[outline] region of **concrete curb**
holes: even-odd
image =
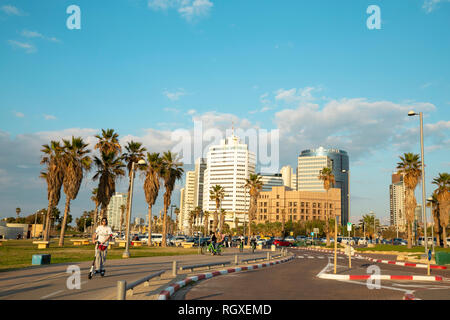
[[[273,265],[284,263],[294,259],[295,255],[284,259],[250,266],[239,267],[221,270],[189,277],[181,281],[171,284],[162,291],[160,293],[157,300],[169,300],[171,296],[181,288],[192,282],[196,282],[200,280],[207,279],[217,276],[236,272],[257,269]]]
[[[375,259],[367,257],[365,257],[359,254],[355,254],[355,257],[357,257],[365,259],[373,262],[389,264],[393,265],[397,265],[409,267],[424,268],[428,268],[428,264],[420,264],[404,262],[392,261],[387,260]],[[318,249],[302,248],[297,248],[299,249],[322,252],[333,253],[333,251],[331,250]],[[430,265],[430,269],[437,269],[446,270],[447,268],[446,266],[432,265]]]
[[[346,280],[365,280],[369,279],[388,280],[399,280],[420,281],[442,281],[442,276],[419,276],[397,275],[348,275],[326,274],[325,273],[318,276],[318,277],[323,279]]]

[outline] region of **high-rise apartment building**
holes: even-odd
[[[261,181],[263,184],[261,192],[262,191],[268,191],[272,190],[272,187],[279,186],[283,186],[284,182],[281,174],[263,174],[259,173],[257,174],[261,177]]]
[[[335,149],[327,149],[320,147],[317,149],[311,149],[302,151],[298,158],[297,177],[297,183],[298,191],[325,191],[323,185],[323,181],[318,178],[320,170],[321,170],[325,167],[330,167],[335,178],[335,182],[334,187],[341,189],[341,202],[342,215],[341,223],[344,225],[349,221],[349,180],[349,158],[346,151]]]
[[[297,190],[297,176],[294,172],[293,168],[292,167],[288,165],[289,166],[284,166],[280,171],[281,177],[282,175],[283,185],[288,187],[292,189],[293,190]]]
[[[112,229],[117,230],[119,229],[120,221],[121,209],[121,205],[127,205],[127,194],[125,193],[115,193],[111,198],[108,206],[106,211],[108,220],[108,224]],[[125,223],[126,212],[126,208],[124,211],[124,215],[123,220]],[[124,226],[122,226],[123,230]]]
[[[406,226],[405,203],[405,185],[403,181],[403,175],[399,174],[392,174],[392,183],[389,188],[390,192],[390,222],[391,226],[395,226],[401,232],[406,231]]]
[[[211,188],[216,185],[220,185],[224,188],[225,196],[221,204],[221,208],[225,210],[227,214],[225,220],[233,229],[236,217],[241,224],[249,219],[245,213],[249,207],[249,201],[248,190],[243,189],[250,174],[255,174],[256,159],[255,154],[249,151],[248,145],[240,142],[240,138],[233,134],[229,137],[223,139],[219,145],[214,145],[210,147],[207,155],[207,166],[204,172],[203,210],[213,213],[216,209],[216,203],[209,198]],[[210,221],[214,218],[210,215]]]
[[[195,200],[196,178],[195,171],[186,171],[186,180],[185,184],[184,193],[183,211],[180,211],[181,219],[182,223],[181,225],[181,229],[184,233],[188,232],[189,228],[189,218],[190,212],[195,209]]]

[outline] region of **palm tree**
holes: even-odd
[[[84,142],[81,137],[72,137],[72,141],[63,139],[64,149],[63,154],[64,170],[63,187],[66,198],[65,210],[61,228],[59,243],[60,247],[64,245],[64,237],[68,214],[70,213],[70,201],[76,199],[84,176],[86,171],[90,171],[92,160],[88,155],[91,151],[87,149],[88,144]]]
[[[167,231],[167,211],[170,205],[171,201],[171,197],[176,181],[181,179],[184,171],[181,167],[184,164],[179,161],[176,153],[172,153],[171,151],[166,151],[168,152],[164,152],[162,159],[162,171],[161,171],[165,189],[164,198],[164,207],[163,228],[163,232],[162,246],[165,247],[167,246],[167,241],[166,237]]]
[[[220,209],[220,227],[219,229],[222,234],[223,231],[225,222],[226,212],[224,209]]]
[[[113,129],[108,129],[106,130],[102,129],[102,133],[103,134],[94,136],[99,140],[97,144],[95,145],[95,149],[99,149],[100,153],[104,152],[107,154],[113,152],[117,154],[121,153],[121,147],[118,139],[119,135],[113,131],[115,130]]]
[[[440,216],[439,203],[437,199],[437,195],[435,191],[432,195],[432,199],[428,204],[427,202],[427,206],[431,207],[431,210],[434,222],[433,223],[434,232],[436,237],[436,242],[439,247],[440,245]]]
[[[319,171],[319,175],[318,178],[323,181],[324,185],[324,189],[326,190],[326,197],[325,210],[324,210],[326,222],[325,228],[326,238],[326,245],[330,247],[330,221],[329,221],[331,217],[329,213],[328,197],[329,189],[333,187],[335,183],[335,178],[331,168],[325,167],[323,169]],[[335,216],[337,216],[337,212],[335,212]],[[335,241],[337,241],[336,238]]]
[[[21,211],[21,208],[17,207],[19,208],[16,208],[17,219],[18,219]]]
[[[174,212],[176,216],[175,229],[178,234],[179,228],[179,218],[180,210],[177,206],[174,211]]]
[[[249,222],[248,227],[248,236],[250,239],[251,231],[251,226],[253,221],[256,217],[257,207],[257,200],[258,196],[262,189],[263,185],[262,181],[261,180],[261,176],[260,176],[256,174],[250,174],[249,179],[246,179],[246,183],[244,187],[245,188],[249,188],[250,200],[250,204],[248,218]]]
[[[43,165],[47,165],[46,171],[41,172],[40,177],[46,180],[47,184],[47,191],[49,204],[48,205],[47,213],[44,232],[44,241],[48,241],[50,228],[50,220],[53,209],[59,204],[61,189],[63,182],[64,175],[63,156],[63,149],[58,141],[51,141],[49,145],[43,145],[41,151],[44,155],[42,156],[40,164]]]
[[[147,161],[143,171],[145,174],[145,180],[143,186],[147,204],[148,204],[148,217],[149,225],[148,246],[152,245],[151,241],[152,219],[152,207],[157,199],[160,187],[160,179],[162,175],[162,160],[159,155],[159,153],[147,153]]]
[[[364,229],[367,234],[372,236],[372,238],[376,238],[375,237],[376,228],[380,226],[380,222],[379,219],[375,219],[375,216],[372,214],[367,214],[362,216],[362,220],[361,218],[359,221],[361,225],[364,224]]]
[[[412,248],[412,225],[414,221],[415,217],[415,209],[417,205],[415,196],[414,191],[418,183],[421,176],[421,167],[422,165],[418,154],[409,153],[405,153],[403,157],[400,155],[401,162],[397,163],[398,174],[402,174],[405,185],[405,215],[407,220],[408,228],[408,248]]]
[[[208,236],[209,232],[209,219],[210,213],[208,211],[204,211],[203,214],[204,232],[205,236]]]
[[[433,180],[433,184],[437,185],[437,189],[435,191],[437,201],[439,205],[439,223],[442,228],[444,248],[447,248],[447,243],[446,239],[447,239],[446,229],[449,222],[450,200],[450,174],[446,173],[439,173],[439,176]]]
[[[210,188],[210,200],[215,201],[216,203],[216,209],[214,213],[213,228],[212,232],[213,230],[214,234],[217,230],[218,224],[218,211],[222,201],[223,200],[225,196],[225,192],[223,187],[219,185],[216,185]]]
[[[195,214],[194,225],[198,227],[198,220],[201,216],[202,215],[202,211],[201,207],[197,206],[194,210]]]
[[[128,224],[130,220],[129,213],[131,214],[130,209],[131,192],[132,174],[133,163],[136,165],[139,161],[145,158],[144,152],[146,151],[146,147],[142,147],[142,143],[138,142],[130,141],[125,147],[126,152],[122,154],[122,159],[126,162],[128,171],[129,181],[127,196],[127,201],[126,208],[127,212],[126,223],[126,230],[128,230]],[[145,167],[143,165],[138,165],[141,170]],[[135,165],[134,167],[136,172],[137,167]]]
[[[92,232],[95,232],[95,229],[97,225],[98,215],[98,208],[100,203],[99,202],[97,197],[98,189],[99,188],[95,188],[92,190],[92,194],[91,199],[94,203],[95,205],[95,209],[92,223],[93,229],[92,227]]]
[[[106,210],[111,198],[115,192],[115,187],[116,179],[121,176],[125,175],[124,167],[125,167],[120,157],[117,156],[115,152],[111,152],[107,153],[103,152],[101,154],[101,158],[94,157],[94,162],[97,168],[97,171],[93,178],[94,181],[99,180],[97,195],[97,199],[101,205],[100,221],[104,217]]]
[[[122,226],[124,221],[126,205],[122,204],[122,206],[121,204],[119,208],[120,210],[120,215],[119,230],[119,234],[121,234],[122,230]]]
[[[189,220],[188,218],[189,226],[189,232],[190,236],[193,236],[193,227],[194,221],[196,217],[196,211],[193,210],[189,212]]]

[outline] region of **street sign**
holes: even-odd
[[[345,249],[345,253],[348,255],[354,256],[355,252],[354,248],[350,246],[347,246]]]
[[[352,224],[353,223],[349,222],[347,224],[347,231],[352,231]]]
[[[311,232],[311,236],[315,235],[314,234],[314,232]]]
[[[313,230],[315,234],[318,234],[319,232],[319,228],[314,228]]]
[[[291,236],[293,236],[293,232],[291,230],[290,235]]]
[[[431,261],[432,255],[432,251],[430,250],[428,250],[428,260]]]

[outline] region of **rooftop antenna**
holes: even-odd
[[[232,136],[234,136],[234,121],[232,121]]]

